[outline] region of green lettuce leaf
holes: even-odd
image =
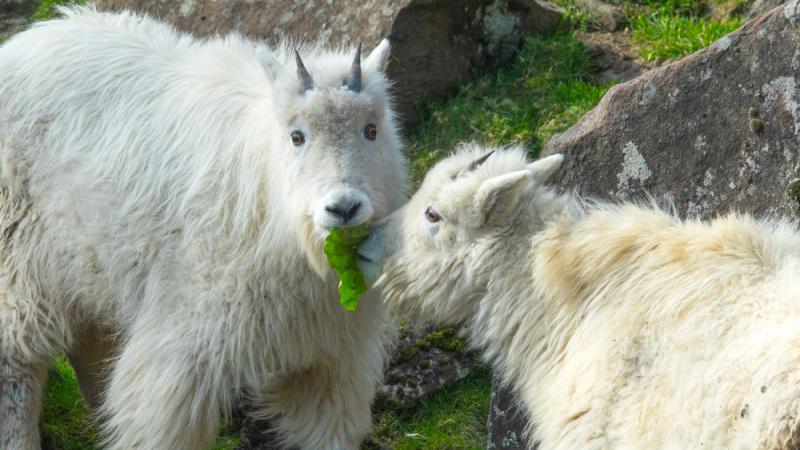
[[[354,227],[342,228],[333,228],[327,237],[324,244],[324,251],[329,264],[335,270],[339,283],[338,290],[342,306],[349,311],[354,311],[358,305],[358,298],[369,289],[364,278],[357,265],[357,246],[365,240],[369,232],[368,224],[362,224]]]

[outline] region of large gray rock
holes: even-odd
[[[31,16],[36,8],[38,1],[34,0],[0,0],[0,43],[12,34],[20,30],[28,24]]]
[[[0,0],[0,14],[26,12],[30,13],[37,7],[38,1],[36,0]]]
[[[562,153],[567,157],[559,176],[563,188],[578,187],[583,193],[610,199],[642,199],[648,191],[656,197],[670,199],[680,216],[709,218],[732,209],[763,215],[790,215],[800,212],[800,180],[797,180],[800,158],[800,3],[796,0],[763,15],[707,48],[684,59],[652,70],[628,82],[615,86],[604,96],[599,105],[563,134],[554,137],[546,147],[545,154]],[[492,400],[494,404],[509,404],[508,395],[501,392]],[[518,424],[492,424],[493,429],[520,429]],[[494,422],[514,414],[505,409],[506,414]]]
[[[579,186],[583,192],[603,197],[622,198],[640,197],[647,191],[658,198],[669,197],[682,216],[707,218],[733,208],[760,214],[790,214],[792,209],[784,194],[789,181],[795,177],[800,139],[800,81],[796,76],[800,67],[800,17],[797,13],[798,3],[793,2],[769,12],[707,48],[684,59],[650,71],[635,79],[612,88],[595,108],[565,133],[554,137],[548,144],[545,153],[563,152],[567,158],[561,172],[564,186]]]
[[[411,123],[418,117],[419,107],[432,97],[445,94],[463,82],[470,72],[478,68],[485,70],[504,62],[518,47],[524,34],[549,32],[557,26],[562,15],[560,9],[535,0],[469,0],[454,2],[446,0],[365,0],[353,1],[237,0],[189,0],[175,1],[153,0],[97,0],[97,8],[114,10],[124,8],[147,12],[201,36],[238,31],[250,36],[270,40],[285,36],[307,40],[321,40],[336,44],[363,43],[366,48],[372,48],[382,37],[389,37],[392,42],[392,56],[388,70],[396,85],[398,108]]]

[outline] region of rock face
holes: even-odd
[[[388,69],[389,75],[396,82],[397,104],[403,116],[413,123],[417,117],[419,107],[431,97],[445,94],[463,82],[470,72],[478,68],[482,70],[495,66],[510,57],[519,45],[523,34],[549,32],[557,26],[561,17],[561,10],[536,0],[468,0],[456,2],[445,0],[376,0],[333,2],[299,2],[288,0],[188,0],[174,1],[152,0],[97,0],[98,9],[118,10],[124,8],[147,12],[201,36],[237,31],[250,36],[271,41],[284,36],[309,41],[320,40],[334,44],[351,45],[360,42],[368,49],[377,44],[382,37],[389,37],[392,43],[392,56]]]
[[[29,23],[29,18],[35,9],[38,2],[35,0],[0,0],[0,42],[12,34],[20,30]]]
[[[748,17],[753,18],[759,16],[764,13],[784,3],[787,0],[755,0],[750,8],[747,13]]]
[[[732,209],[750,212],[760,216],[770,214],[790,216],[800,210],[800,107],[800,2],[794,0],[763,15],[707,48],[684,59],[650,71],[628,82],[616,86],[576,125],[550,141],[544,154],[562,153],[566,156],[559,183],[566,188],[578,187],[582,193],[609,199],[642,199],[647,191],[658,199],[668,197],[682,217],[709,218]],[[506,395],[498,394],[494,403],[508,402]],[[493,436],[499,424],[491,424]]]
[[[527,422],[527,417],[521,408],[515,406],[513,394],[495,378],[492,383],[491,404],[488,420],[488,432],[487,450],[537,450],[536,447],[528,449],[522,432]]]
[[[39,1],[33,0],[0,0],[0,13],[4,14],[15,13],[31,13],[36,7]]]
[[[641,198],[645,191],[658,198],[669,197],[681,216],[707,218],[733,208],[760,214],[789,214],[793,211],[784,193],[788,182],[796,176],[800,137],[800,78],[795,77],[800,69],[800,19],[797,1],[769,12],[707,48],[684,59],[650,71],[635,79],[612,88],[595,108],[573,127],[550,141],[545,153],[563,152],[567,158],[561,173],[564,186],[578,186],[584,193],[609,198]]]

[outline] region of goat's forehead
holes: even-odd
[[[381,109],[372,98],[365,94],[358,94],[342,89],[327,89],[317,92],[309,92],[308,97],[302,101],[294,112],[296,116],[302,117],[311,122],[336,123],[348,123],[354,121],[360,121],[367,116],[376,116]]]
[[[466,151],[460,151],[439,162],[429,173],[426,179],[430,179],[432,184],[438,184],[441,189],[450,184],[476,184],[493,177],[524,169],[527,163],[524,155],[511,151],[497,151],[479,167],[463,176],[456,179],[456,175],[460,173],[478,159],[484,156],[491,150],[477,148]]]
[[[420,206],[426,207],[430,204],[434,204],[441,211],[461,208],[463,204],[473,197],[480,184],[481,180],[475,177],[466,177],[453,180],[450,170],[431,171],[415,197],[419,197]]]
[[[455,209],[461,208],[472,199],[475,193],[483,182],[491,178],[527,168],[527,162],[524,152],[518,151],[499,150],[480,167],[461,176],[456,176],[474,161],[492,150],[476,147],[471,149],[460,151],[439,162],[427,175],[419,191],[420,196],[431,202],[438,203],[440,208],[448,208],[454,205]]]

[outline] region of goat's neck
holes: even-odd
[[[470,337],[473,344],[483,349],[485,358],[491,362],[496,372],[503,381],[523,394],[523,402],[527,407],[536,404],[536,398],[525,398],[539,389],[529,389],[531,383],[539,383],[547,379],[547,370],[555,364],[577,325],[580,305],[573,301],[566,304],[549,290],[546,280],[538,279],[541,271],[536,268],[542,261],[541,255],[537,254],[539,240],[558,238],[559,228],[568,227],[580,219],[581,214],[574,199],[565,196],[553,198],[543,217],[540,204],[538,212],[539,225],[535,225],[521,238],[519,245],[507,247],[504,255],[499,255],[491,273],[487,291],[476,310],[476,317],[470,323]],[[517,274],[512,280],[509,274]]]

